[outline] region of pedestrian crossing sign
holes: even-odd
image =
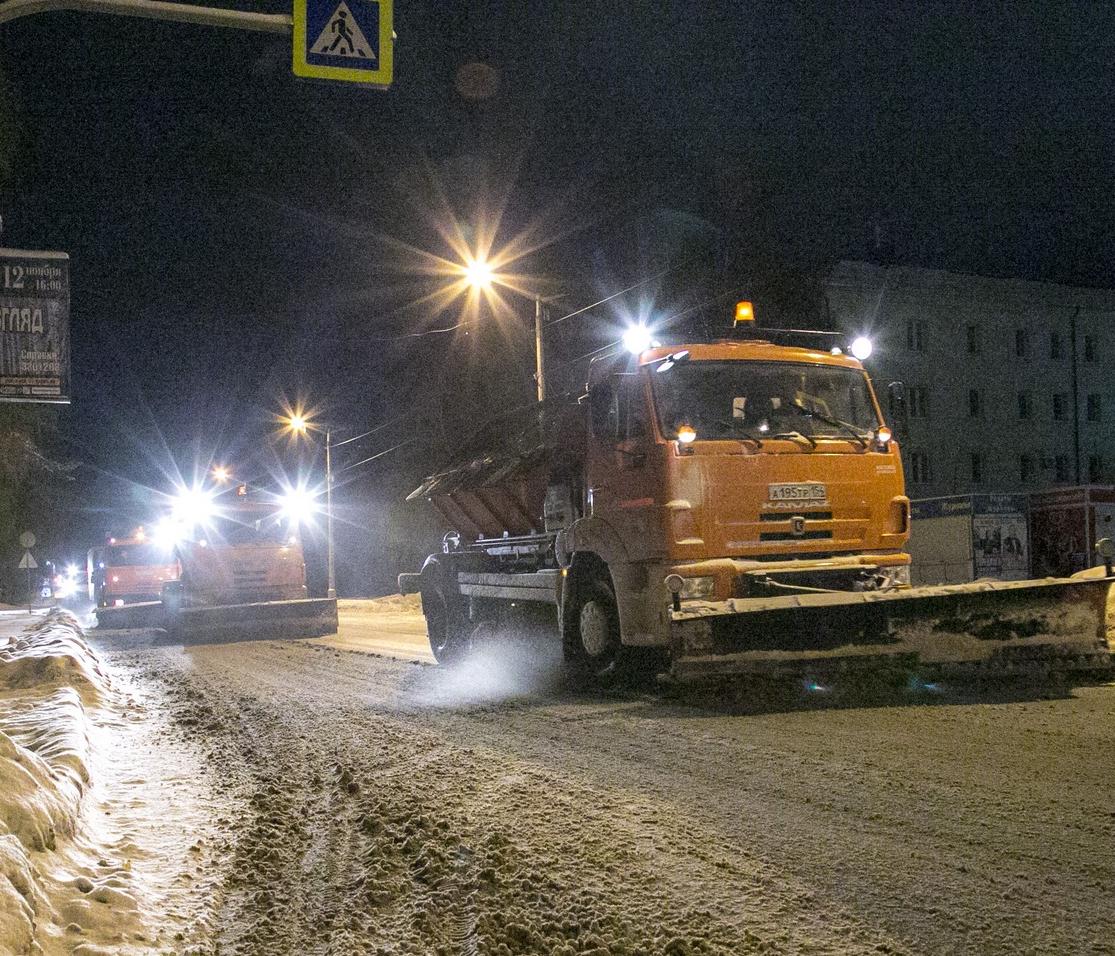
[[[382,88],[389,87],[393,77],[393,63],[392,0],[294,0],[293,25],[293,71],[295,76],[367,84]]]

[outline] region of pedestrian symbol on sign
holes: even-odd
[[[393,0],[293,0],[293,49],[292,70],[299,77],[361,84],[387,90],[393,78]]]
[[[375,49],[368,42],[347,4],[342,0],[311,48],[310,53],[319,55],[376,61]]]

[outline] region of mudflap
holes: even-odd
[[[99,607],[95,609],[98,630],[115,630],[160,628],[164,626],[164,608],[161,601],[115,606]]]
[[[1112,578],[976,583],[907,589],[893,592],[823,593],[718,602],[686,602],[680,611],[671,611],[671,678],[684,683],[718,679],[735,675],[766,675],[808,678],[882,669],[909,672],[928,678],[1065,674],[1115,677],[1106,630],[1106,605]]]
[[[199,607],[184,607],[167,613],[165,627],[174,638],[199,642],[227,642],[243,640],[307,638],[336,633],[338,625],[336,598],[326,599],[310,599]]]

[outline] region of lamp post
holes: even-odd
[[[543,298],[535,294],[529,297],[533,299],[534,309],[535,373],[538,403],[544,402],[546,394],[544,362],[542,312]],[[483,259],[473,259],[462,267],[464,278],[468,285],[479,291],[490,290],[496,278],[489,263]]]
[[[326,499],[327,543],[327,598],[336,599],[334,545],[333,508],[332,500],[333,480],[331,465],[331,426],[318,426],[317,430],[324,431],[325,437]],[[312,427],[310,422],[302,413],[295,412],[285,419],[287,428],[294,434],[307,437]]]

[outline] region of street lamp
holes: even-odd
[[[327,551],[327,598],[336,599],[332,492],[333,486],[333,479],[331,467],[331,429],[328,425],[315,427],[308,418],[300,412],[293,412],[283,419],[286,428],[291,434],[301,437],[308,437],[311,430],[324,431],[325,437]]]
[[[461,267],[464,280],[469,286],[478,291],[489,291],[497,280],[496,276],[489,262],[484,257],[472,258]],[[536,294],[528,296],[534,301],[534,320],[537,399],[541,404],[545,399],[545,386],[542,329],[542,297]]]

